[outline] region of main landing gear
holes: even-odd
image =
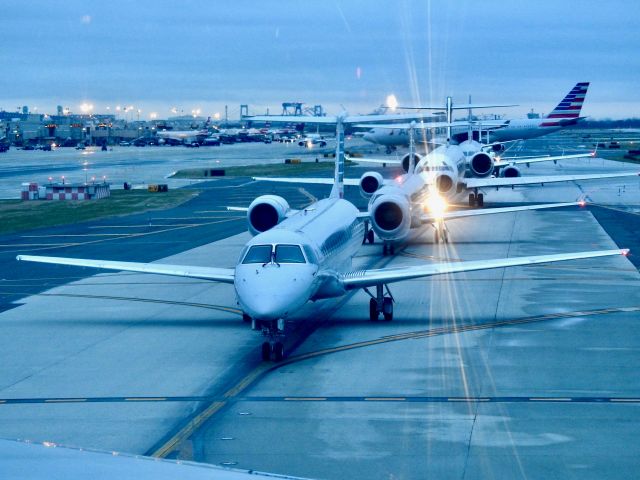
[[[374,234],[373,230],[369,227],[369,222],[365,220],[364,224],[365,230],[363,241],[362,243],[364,244],[368,242],[369,244],[373,244],[374,242]]]
[[[484,197],[482,193],[478,193],[477,190],[473,193],[469,193],[469,206],[474,207],[474,206],[483,207],[484,205]]]
[[[395,247],[393,243],[387,242],[383,242],[383,255],[394,255],[395,253]]]
[[[389,289],[386,285],[376,285],[376,295],[371,294],[367,288],[363,289],[371,298],[369,304],[370,321],[378,321],[381,312],[385,321],[391,321],[393,318],[393,306],[394,300]]]

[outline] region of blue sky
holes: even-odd
[[[447,93],[464,103],[470,93],[477,102],[517,103],[521,106],[507,111],[512,116],[522,115],[531,108],[547,113],[578,80],[592,82],[583,113],[598,118],[640,116],[640,32],[636,23],[640,15],[640,1],[481,1],[459,0],[409,1],[358,0],[346,1],[317,0],[207,1],[43,1],[11,2],[4,0],[0,32],[0,107],[11,111],[21,104],[51,112],[58,103],[77,111],[82,102],[91,102],[98,113],[116,105],[135,105],[146,119],[152,111],[166,118],[172,106],[189,113],[197,107],[206,115],[222,111],[227,103],[232,116],[237,116],[239,103],[248,103],[252,113],[279,113],[281,101],[301,101],[311,105],[319,103],[332,113],[344,107],[351,113],[367,113],[382,103],[393,92],[403,105],[440,104]]]

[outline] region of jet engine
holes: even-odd
[[[494,161],[492,157],[488,154],[484,152],[478,152],[473,155],[469,161],[469,166],[473,175],[482,178],[490,176],[494,170]]]
[[[256,235],[272,228],[285,219],[290,209],[288,202],[282,197],[274,195],[263,195],[253,200],[248,209],[247,216],[249,226],[249,230],[252,235]]]
[[[503,153],[505,150],[506,149],[504,144],[502,143],[496,143],[491,146],[493,152],[496,153]]]
[[[500,170],[499,177],[504,178],[516,178],[521,176],[521,172],[520,171],[517,167],[513,165],[510,165],[505,167]]]
[[[370,198],[383,184],[383,177],[377,172],[365,172],[362,176],[359,183],[360,191],[361,195],[365,198]]]
[[[371,217],[371,225],[376,234],[383,240],[394,240],[398,241],[404,239],[409,233],[411,226],[411,212],[408,199],[402,195],[380,195],[373,203],[370,207]]]
[[[433,182],[439,194],[445,196],[449,196],[455,192],[456,183],[450,175],[444,174],[436,176]]]
[[[413,172],[409,172],[409,169],[411,161],[411,153],[407,153],[402,159],[401,163],[402,165],[403,170],[407,173],[411,173]],[[414,170],[416,165],[420,162],[421,158],[421,156],[417,154],[414,153],[414,155],[413,164]]]

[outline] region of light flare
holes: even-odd
[[[433,215],[437,218],[441,218],[446,211],[448,207],[448,203],[444,198],[437,194],[433,194],[426,198],[424,205],[427,210]]]

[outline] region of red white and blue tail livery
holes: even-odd
[[[573,88],[555,108],[552,112],[545,117],[545,121],[540,124],[540,127],[565,126],[577,122],[580,117],[580,113],[589,86],[589,82],[581,82],[576,84]]]

